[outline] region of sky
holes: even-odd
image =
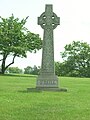
[[[64,46],[67,44],[72,43],[73,39],[75,41],[83,41],[88,43],[89,45],[90,43],[90,1],[88,0],[0,0],[0,16],[4,17],[5,18],[9,17],[13,13],[15,17],[17,17],[21,19],[26,17],[29,16],[29,17],[25,26],[32,32],[36,34],[39,34],[42,39],[43,39],[43,30],[37,23],[37,17],[39,17],[45,10],[45,5],[48,4],[52,4],[54,13],[56,13],[59,18],[60,16],[60,24],[54,31],[54,53],[55,53],[54,57],[55,61],[62,61],[60,54],[64,49]],[[11,66],[17,66],[22,69],[28,66],[32,66],[33,67],[34,65],[41,66],[42,50],[40,50],[36,53],[27,53],[27,58],[17,58],[15,59],[15,63]],[[7,65],[10,62],[11,58],[10,56],[7,61]]]

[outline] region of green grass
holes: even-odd
[[[90,78],[76,78],[62,77],[58,78],[60,79],[60,86],[63,87],[68,88],[68,92],[50,92],[46,91],[40,92],[28,92],[25,90],[29,87],[35,87],[36,81],[36,77],[34,76],[30,76],[14,75],[6,76],[0,76],[0,120],[90,120]]]

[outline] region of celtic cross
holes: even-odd
[[[57,16],[52,10],[52,5],[46,5],[46,7],[45,12],[41,14],[41,15],[38,19],[38,24],[41,25],[41,26],[44,30],[51,29],[51,31],[57,27],[58,24],[59,26],[59,22],[60,18],[58,17]]]
[[[40,17],[38,17],[38,24],[44,29],[43,42],[42,57],[42,62],[40,76],[38,78],[37,83],[37,87],[43,86],[44,87],[57,87],[58,81],[55,75],[54,64],[54,44],[53,35],[53,31],[57,26],[58,25],[59,25],[60,18],[58,17],[57,16],[53,11],[52,5],[46,5],[45,12],[42,13]]]

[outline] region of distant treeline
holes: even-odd
[[[77,42],[73,41],[72,43],[65,46],[64,48],[65,48],[63,52],[60,53],[61,56],[63,60],[63,62],[55,62],[55,74],[59,76],[63,76],[78,77],[90,77],[90,45],[85,42],[75,41]],[[29,74],[38,75],[40,73],[40,69],[41,69],[39,65],[38,68],[35,64],[33,67],[29,66],[28,65],[25,69],[24,67],[24,72],[23,70],[18,68],[19,67],[9,67],[6,71],[6,72],[11,73],[18,73],[22,74],[20,73]]]

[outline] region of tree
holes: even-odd
[[[31,74],[32,70],[32,67],[30,66],[26,66],[28,67],[24,68],[24,74]]]
[[[28,66],[25,68],[24,69],[24,74],[27,74],[38,75],[40,71],[40,67],[38,65],[38,68],[35,64],[34,67]]]
[[[5,70],[11,65],[13,64],[16,57],[16,56],[19,57],[26,57],[27,55],[27,51],[32,52],[34,51],[35,52],[41,48],[42,46],[42,41],[38,34],[31,33],[25,26],[26,20],[27,22],[28,17],[24,18],[26,19],[19,20],[19,18],[14,18],[14,17],[13,13],[9,18],[4,18],[0,17],[0,54],[1,58],[0,61],[2,62],[1,67],[1,73],[4,74]],[[12,56],[13,57],[12,62],[7,65],[6,66],[6,61],[9,56]]]
[[[34,67],[32,69],[32,73],[30,74],[37,75],[38,75],[40,71],[40,67],[38,65],[38,68],[35,64]]]
[[[66,71],[68,68],[67,75],[69,76],[73,76],[86,77],[90,77],[90,45],[85,42],[75,41],[77,42],[73,41],[72,43],[65,46],[65,48],[64,52],[61,52],[62,57],[64,61],[66,67]]]
[[[55,74],[59,76],[66,76],[66,75],[68,72],[69,71],[67,65],[69,64],[66,64],[66,60],[65,62],[60,63],[62,62],[55,62]]]
[[[9,73],[16,73],[21,74],[23,72],[22,69],[21,69],[17,67],[9,67],[8,70]]]

